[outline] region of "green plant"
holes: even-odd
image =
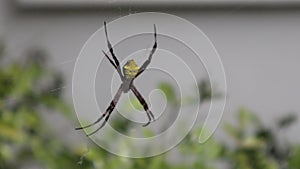
[[[227,155],[225,157],[229,162],[231,164],[231,168],[242,169],[250,169],[254,168],[259,169],[273,169],[298,168],[300,167],[299,162],[300,158],[299,149],[299,145],[291,145],[285,141],[285,144],[280,144],[280,139],[277,132],[289,126],[294,122],[296,118],[294,114],[289,114],[279,119],[275,126],[275,130],[268,127],[264,125],[262,121],[253,113],[250,112],[246,109],[240,109],[237,114],[237,125],[232,125],[228,123],[225,123],[224,128],[226,132],[234,141],[234,148],[229,148],[228,145],[226,149]]]
[[[57,111],[63,113],[66,117],[70,117],[71,112],[69,106],[61,99],[61,90],[53,90],[61,87],[63,84],[62,76],[54,72],[45,69],[45,54],[41,51],[32,51],[24,60],[14,61],[4,67],[2,64],[0,71],[0,98],[1,96],[0,108],[0,168],[7,169],[12,169],[21,168],[22,166],[32,164],[53,169],[63,166],[78,167],[73,161],[80,157],[80,154],[73,154],[66,145],[63,144],[49,129],[45,124],[40,112],[45,109],[50,112]]]
[[[153,169],[163,169],[167,168],[178,169],[215,169],[219,168],[238,169],[300,169],[300,145],[286,142],[282,145],[279,144],[280,140],[278,133],[263,124],[255,114],[245,109],[240,109],[236,115],[237,119],[235,124],[225,123],[223,126],[228,136],[233,140],[232,144],[223,143],[222,141],[211,138],[204,144],[199,144],[197,140],[198,135],[201,129],[196,129],[189,133],[177,148],[177,163],[170,161],[168,153],[149,158],[132,159],[115,156],[98,147],[93,144],[89,145],[79,145],[73,149],[52,132],[41,114],[57,112],[69,119],[72,119],[70,107],[62,99],[60,87],[64,86],[63,79],[61,75],[46,68],[45,54],[41,51],[35,51],[26,56],[25,60],[14,61],[6,65],[1,64],[0,74],[0,169],[9,169],[30,168],[33,164],[36,168],[59,169],[63,168],[98,169],[104,168],[115,169],[130,169],[134,168]],[[157,85],[165,94],[171,111],[178,109],[178,97],[172,85],[162,82]],[[198,89],[200,93],[201,103],[213,99],[220,94],[212,96],[208,81],[204,80],[199,82]],[[295,115],[291,114],[284,117],[276,122],[276,130],[283,130],[289,127],[296,119]],[[115,118],[112,125],[125,134],[130,128],[130,124],[127,119]],[[187,96],[186,104],[193,104],[193,97]],[[141,108],[137,100],[129,100],[137,108]],[[2,52],[4,48],[0,44],[0,58],[4,57]],[[145,135],[151,135],[151,131],[146,131]],[[125,104],[124,108],[129,108]]]

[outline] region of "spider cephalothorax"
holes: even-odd
[[[119,62],[115,55],[111,44],[108,38],[106,23],[107,22],[104,22],[105,34],[106,36],[107,44],[109,51],[112,56],[113,60],[103,51],[102,51],[105,56],[117,71],[122,81],[122,83],[119,88],[117,92],[106,111],[93,123],[83,127],[79,127],[75,129],[78,130],[90,127],[98,123],[105,117],[105,121],[93,132],[87,135],[89,136],[95,133],[101,129],[106,123],[108,120],[118,101],[122,93],[122,92],[126,93],[130,90],[132,91],[142,105],[145,111],[148,118],[148,122],[142,126],[146,126],[150,124],[151,120],[155,120],[154,116],[151,111],[150,111],[146,102],[133,83],[134,79],[138,77],[147,67],[150,63],[153,55],[156,50],[157,46],[157,39],[156,28],[154,24],[154,39],[155,41],[151,51],[148,58],[143,64],[141,67],[138,67],[134,60],[128,60],[126,64],[123,67],[123,73],[122,73]]]

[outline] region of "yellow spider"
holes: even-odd
[[[151,120],[155,121],[154,115],[153,114],[149,109],[147,104],[145,100],[136,88],[133,83],[134,79],[138,77],[147,67],[150,63],[153,55],[157,48],[157,40],[156,27],[154,24],[154,39],[155,41],[151,51],[148,58],[139,69],[137,65],[134,60],[129,60],[123,67],[123,73],[122,73],[119,62],[115,55],[111,44],[109,41],[107,31],[106,22],[104,22],[105,32],[107,43],[107,44],[109,51],[112,56],[113,60],[102,50],[102,51],[105,56],[114,67],[117,71],[122,81],[122,83],[106,111],[93,123],[83,127],[74,128],[77,130],[79,130],[90,127],[98,123],[105,117],[105,121],[96,130],[86,136],[89,136],[94,134],[98,131],[106,124],[120,97],[123,92],[127,93],[130,89],[138,99],[141,104],[146,112],[148,118],[148,122],[142,126],[144,126],[144,127],[150,124]]]

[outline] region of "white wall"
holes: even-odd
[[[169,10],[161,11],[175,14],[188,20],[203,30],[211,40],[217,49],[224,64],[227,77],[228,87],[228,101],[225,113],[225,119],[232,119],[234,111],[240,106],[244,106],[260,114],[264,119],[266,123],[283,115],[288,112],[293,111],[300,113],[300,92],[299,88],[300,84],[300,79],[298,74],[300,71],[300,50],[299,46],[300,42],[300,10],[293,9],[289,10],[274,10],[258,9],[247,10],[239,9],[233,10],[229,9],[225,10],[184,10]],[[7,50],[11,58],[18,58],[28,48],[37,46],[46,49],[51,57],[50,61],[54,67],[63,71],[67,79],[66,90],[66,97],[71,100],[71,82],[73,67],[77,56],[82,46],[92,33],[102,26],[104,20],[110,21],[121,16],[128,14],[128,8],[85,11],[76,10],[58,11],[34,11],[26,10],[24,11],[16,9],[12,3],[7,1],[0,1],[0,34],[6,40]],[[300,126],[300,122],[290,130],[289,137],[294,139],[294,135]],[[298,137],[295,141],[300,141]]]

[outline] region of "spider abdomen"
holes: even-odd
[[[123,70],[124,74],[126,79],[131,79],[135,78],[135,77],[138,72],[139,68],[135,62],[134,60],[130,60],[124,65]]]

